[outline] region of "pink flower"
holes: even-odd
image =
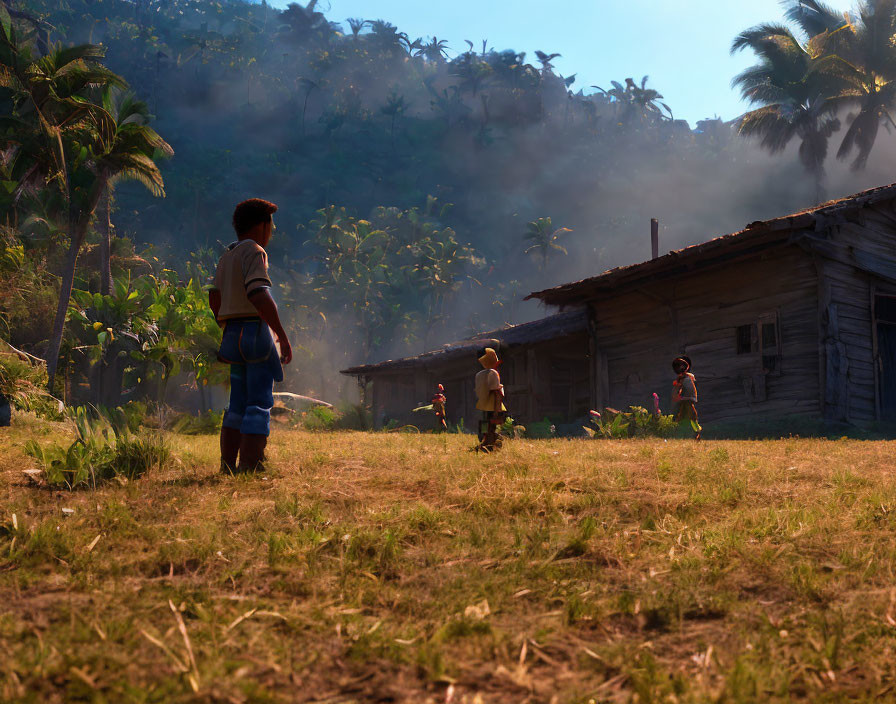
[[[601,415],[598,411],[594,410],[589,410],[589,415],[594,418],[600,419]]]

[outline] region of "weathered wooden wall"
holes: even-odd
[[[820,275],[819,298],[822,343],[819,351],[823,367],[821,378],[825,417],[832,419],[859,423],[877,420],[879,416],[878,380],[879,362],[875,341],[873,302],[876,294],[896,294],[896,214],[893,201],[887,201],[849,214],[846,221],[831,225],[827,231],[825,241],[818,243],[818,266]]]
[[[513,347],[502,353],[501,374],[506,396],[506,405],[515,420],[524,423],[548,417],[559,420],[575,418],[587,414],[590,402],[589,355],[588,335],[578,334],[547,342]],[[393,419],[427,428],[434,427],[431,414],[411,413],[415,406],[428,404],[439,382],[446,388],[448,421],[453,425],[463,419],[468,430],[475,430],[481,413],[475,409],[474,378],[480,367],[472,354],[469,360],[457,360],[441,363],[431,361],[425,366],[421,365],[394,372],[372,374],[372,403],[376,427],[381,427],[384,420]]]
[[[699,391],[701,417],[709,421],[754,416],[770,417],[820,413],[818,280],[812,256],[797,247],[787,246],[673,280],[660,280],[592,302],[595,352],[593,359],[595,404],[624,409],[633,404],[651,408],[653,391],[659,394],[663,411],[670,408],[673,357],[683,353],[691,357]],[[737,327],[777,319],[780,341],[778,370],[765,374],[755,330],[750,353],[736,354]]]
[[[790,244],[781,244],[682,276],[627,285],[590,301],[591,321],[589,333],[506,350],[501,370],[512,415],[525,423],[547,417],[572,419],[593,407],[652,406],[652,393],[658,392],[663,410],[670,408],[673,357],[683,353],[692,357],[699,390],[701,415],[707,422],[755,416],[768,418],[799,414],[859,423],[881,419],[881,369],[896,370],[896,359],[881,359],[874,303],[876,295],[896,296],[896,201],[885,201],[869,206],[823,213],[811,230],[794,230]],[[378,420],[389,416],[408,422],[421,419],[409,410],[428,400],[438,382],[445,384],[452,423],[463,417],[471,430],[478,419],[473,390],[475,360],[421,366],[399,372],[375,375],[373,400]],[[738,329],[749,325],[749,351],[737,349]],[[763,349],[763,332],[772,321],[777,327],[773,346]],[[896,401],[891,401],[889,414],[896,415]],[[769,369],[769,356],[774,357],[774,370]]]

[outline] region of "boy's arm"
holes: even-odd
[[[268,288],[264,287],[255,290],[249,295],[249,299],[258,312],[263,321],[269,326],[276,337],[280,347],[282,364],[290,364],[292,357],[291,345],[281,323],[276,303],[271,296]]]
[[[220,291],[216,289],[210,289],[208,293],[210,307],[219,326],[223,327],[222,322],[218,318],[222,300]]]
[[[500,412],[504,397],[504,388],[500,380],[500,376],[496,371],[492,370],[493,372],[490,376],[489,380],[490,390],[494,397],[494,412]]]

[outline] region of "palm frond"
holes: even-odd
[[[742,136],[759,138],[761,145],[772,153],[782,152],[797,133],[797,128],[795,124],[783,116],[780,110],[780,106],[772,105],[752,111],[742,117],[737,128]]]
[[[119,161],[116,171],[109,176],[109,184],[114,185],[122,181],[135,181],[141,183],[156,197],[165,197],[164,184],[161,173],[152,158],[142,155],[133,155],[128,158]]]
[[[733,42],[730,50],[732,54],[747,48],[753,49],[762,42],[777,38],[783,38],[789,42],[798,43],[790,28],[783,24],[777,23],[762,23],[746,30],[737,35]]]
[[[817,0],[787,0],[785,4],[790,6],[785,13],[785,17],[790,21],[799,26],[808,37],[813,37],[837,30],[845,25],[847,21],[843,14],[826,4]]]
[[[846,131],[837,154],[838,159],[845,159],[853,150],[857,151],[857,155],[851,165],[852,170],[861,170],[866,165],[878,133],[880,124],[880,114],[879,109],[861,110],[854,118],[853,118]]]

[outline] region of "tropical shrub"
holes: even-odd
[[[140,478],[151,468],[164,466],[171,458],[170,448],[163,436],[156,434],[136,434],[131,431],[126,414],[121,408],[111,409],[76,407],[67,410],[67,415],[74,427],[76,438],[69,446],[57,442],[45,448],[32,439],[26,445],[26,453],[37,461],[44,480],[51,487],[72,489],[96,486],[101,483],[112,480],[126,481]]]
[[[532,439],[547,439],[555,436],[556,432],[556,426],[550,419],[545,418],[540,421],[532,422],[526,426],[526,437]]]
[[[502,435],[508,438],[519,438],[527,436],[527,430],[526,426],[515,423],[514,419],[508,415],[503,424],[500,426],[499,431]]]
[[[165,268],[159,275],[149,274],[135,278],[120,278],[115,281],[112,294],[107,295],[74,289],[68,315],[69,352],[72,363],[77,368],[78,354],[89,363],[93,401],[110,406],[119,406],[124,391],[162,402],[170,378],[184,370],[191,372],[197,388],[212,384],[226,384],[229,372],[225,365],[216,364],[216,354],[221,340],[221,331],[207,303],[206,287],[201,282],[208,278],[208,272],[198,265],[191,265],[193,275],[183,284],[177,272]]]
[[[614,409],[606,409],[602,415],[596,411],[590,411],[590,420],[594,427],[583,426],[586,433],[593,438],[620,439],[634,437],[669,437],[674,433],[678,425],[672,415],[664,415],[660,413],[651,413],[645,408],[638,406],[631,406],[629,412],[621,412]]]
[[[336,429],[345,430],[370,430],[373,426],[372,412],[363,404],[342,403],[339,407],[339,416],[336,420],[334,425]]]
[[[52,324],[54,308],[58,297],[58,283],[31,255],[13,231],[0,229],[3,234],[0,238],[0,333],[13,344],[20,348],[27,348],[46,340],[48,331]]]
[[[305,429],[312,430],[331,430],[335,429],[337,422],[341,416],[340,412],[336,409],[323,406],[315,406],[301,414],[302,425]]]
[[[50,420],[60,420],[63,416],[61,402],[46,392],[47,375],[44,367],[20,359],[16,354],[0,351],[0,393],[7,397],[14,408],[23,411],[30,411],[43,418]]]

